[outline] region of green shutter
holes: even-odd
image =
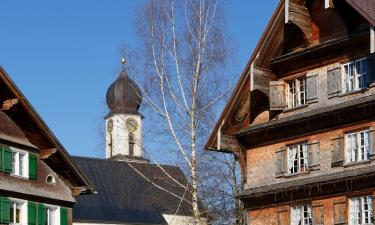
[[[62,207],[60,209],[60,225],[68,225],[68,220],[67,209]]]
[[[45,206],[43,204],[39,204],[38,207],[38,214],[37,212],[38,220],[38,225],[45,225],[46,219],[45,210]]]
[[[36,180],[37,178],[37,157],[35,155],[31,154],[29,154],[29,179]]]
[[[37,218],[37,208],[36,204],[32,202],[28,202],[28,225],[37,225],[36,216]]]
[[[10,222],[10,203],[9,199],[4,197],[0,197],[0,223],[7,224],[11,223]]]
[[[12,171],[12,152],[10,148],[11,147],[3,147],[3,172],[10,174]]]

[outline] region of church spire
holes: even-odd
[[[106,135],[106,159],[112,159],[142,162],[146,162],[143,158],[144,154],[142,146],[142,117],[138,110],[140,108],[142,101],[142,96],[140,88],[137,85],[128,75],[126,69],[126,62],[125,58],[121,58],[121,71],[117,79],[112,83],[107,92],[106,100],[109,109],[109,113],[106,117],[107,130]]]

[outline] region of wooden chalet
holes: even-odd
[[[72,208],[75,202],[75,196],[92,193],[94,190],[88,179],[81,172],[67,152],[3,69],[0,67],[0,224],[23,225],[72,225]]]
[[[244,202],[251,225],[293,225],[374,224],[375,161],[375,0],[281,0],[277,7],[207,143],[206,148],[213,151],[228,152],[235,155],[241,166],[245,187],[238,197]]]

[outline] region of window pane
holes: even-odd
[[[11,203],[10,212],[10,221],[11,223],[15,223],[15,212],[14,214],[15,208],[15,204],[13,203]]]
[[[24,168],[25,156],[27,156],[23,153],[19,153],[19,175],[21,176],[25,176],[24,172]]]
[[[360,89],[364,87],[365,85],[365,79],[367,71],[367,61],[366,59],[362,59],[364,60],[356,61],[356,66],[355,70],[356,74],[356,89]]]
[[[306,104],[306,78],[302,78],[300,79],[299,80],[300,88],[299,92],[300,91],[299,95],[300,97],[300,105],[302,105]]]
[[[288,82],[289,96],[288,104],[289,108],[292,108],[297,106],[296,88],[296,84],[295,80]]]
[[[13,174],[17,174],[16,168],[17,160],[17,154],[19,153],[15,152],[12,152],[12,172]]]

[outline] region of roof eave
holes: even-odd
[[[224,108],[224,109],[210,136],[205,146],[205,149],[211,151],[220,151],[220,149],[215,149],[215,144],[214,143],[217,137],[217,134],[221,126],[221,125],[228,115],[230,113],[231,109],[235,103],[234,99],[238,98],[239,92],[245,84],[248,76],[248,72],[251,66],[263,44],[268,37],[270,33],[271,29],[275,23],[276,19],[282,11],[284,6],[284,1],[280,1],[274,12],[267,25],[265,30],[262,35],[254,51],[245,67],[236,86],[235,87],[233,92]]]

